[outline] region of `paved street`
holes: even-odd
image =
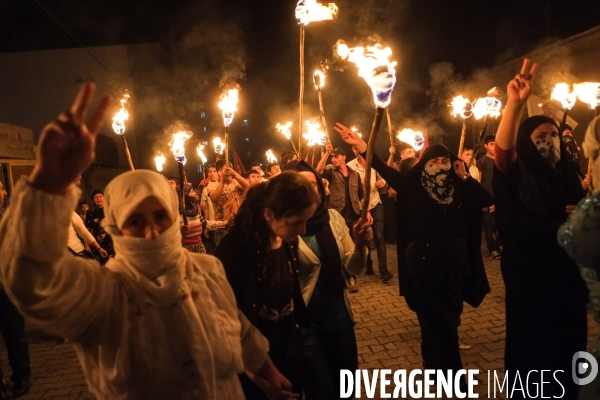
[[[357,323],[356,328],[359,350],[360,368],[378,369],[383,368],[395,370],[422,368],[420,354],[420,331],[415,314],[409,310],[404,301],[398,294],[395,246],[388,245],[388,258],[394,278],[389,284],[382,284],[377,276],[360,276],[359,281],[359,292],[350,295]],[[492,291],[477,310],[465,305],[460,332],[461,342],[472,347],[461,351],[465,369],[480,369],[478,392],[481,398],[487,398],[487,370],[502,370],[505,332],[504,307],[504,290],[498,262],[485,258],[486,268]],[[72,346],[32,329],[29,333],[32,368],[32,391],[21,399],[93,399],[86,388],[85,381]],[[597,337],[600,327],[590,318],[589,338]],[[5,348],[1,345],[0,356],[8,368]],[[375,398],[380,395],[377,389]],[[366,398],[364,390],[361,397]]]

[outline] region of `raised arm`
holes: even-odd
[[[395,146],[391,146],[389,150],[390,154],[388,159],[387,161],[387,165],[390,167],[394,167],[394,161],[395,153],[396,151]]]
[[[517,133],[523,109],[532,91],[533,85],[533,79],[537,71],[539,65],[535,63],[530,67],[530,60],[526,58],[523,63],[520,73],[516,75],[514,79],[509,82],[507,89],[508,99],[504,113],[499,125],[495,139],[496,146],[505,151],[513,149],[516,145]]]
[[[320,160],[316,168],[316,169],[319,174],[323,174],[323,171],[327,161],[333,150],[333,146],[332,146],[331,142],[327,142],[325,146],[325,152],[323,156]]]
[[[116,281],[94,261],[71,256],[66,252],[68,232],[74,207],[79,197],[79,190],[72,184],[89,165],[94,157],[95,142],[110,102],[109,98],[105,97],[86,125],[84,120],[95,89],[93,84],[85,83],[71,109],[63,113],[43,129],[39,142],[36,165],[27,180],[21,180],[14,191],[12,204],[2,221],[0,228],[0,270],[1,280],[9,296],[24,315],[44,329],[67,339],[77,339],[108,307],[115,293]]]

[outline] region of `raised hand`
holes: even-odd
[[[72,105],[71,109],[60,114],[57,119],[46,125],[42,131],[38,147],[36,164],[29,178],[30,184],[34,187],[55,194],[64,193],[67,189],[88,167],[94,159],[96,138],[104,121],[111,100],[109,96],[104,96],[95,111],[85,124],[85,118],[95,91],[95,84],[86,81],[82,86]]]
[[[357,133],[353,131],[349,128],[338,122],[334,128],[335,131],[339,133],[342,139],[348,144],[355,147],[360,153],[364,153],[367,149],[367,144]]]
[[[522,106],[527,100],[531,94],[533,87],[533,80],[540,64],[535,63],[530,67],[530,60],[525,57],[520,73],[516,75],[514,79],[510,81],[507,87],[508,101]]]

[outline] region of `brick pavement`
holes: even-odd
[[[388,284],[381,283],[377,276],[359,276],[359,292],[350,294],[356,321],[360,368],[375,369],[407,369],[422,368],[420,354],[420,331],[415,314],[409,310],[404,300],[398,294],[395,246],[388,245],[388,257],[390,269],[395,276]],[[461,342],[472,347],[461,351],[465,368],[480,370],[478,392],[481,398],[487,398],[487,370],[502,370],[505,332],[504,303],[504,289],[499,268],[499,262],[485,259],[486,268],[492,291],[477,310],[465,304],[462,319],[462,324],[459,330]],[[84,378],[72,345],[50,337],[36,330],[30,330],[29,335],[32,368],[31,391],[21,399],[74,399],[82,400],[94,398],[87,390]],[[590,319],[589,337],[594,338],[600,333],[600,326]],[[0,356],[8,369],[5,347],[0,345]],[[379,387],[374,398],[379,398]],[[361,398],[366,398],[364,391]]]

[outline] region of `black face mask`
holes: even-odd
[[[453,204],[454,198],[453,199],[454,192],[454,187],[451,180],[451,164],[449,163],[446,165],[439,165],[435,164],[431,166],[428,164],[425,165],[421,173],[421,183],[423,187],[428,193],[430,197],[440,204],[445,205]]]

